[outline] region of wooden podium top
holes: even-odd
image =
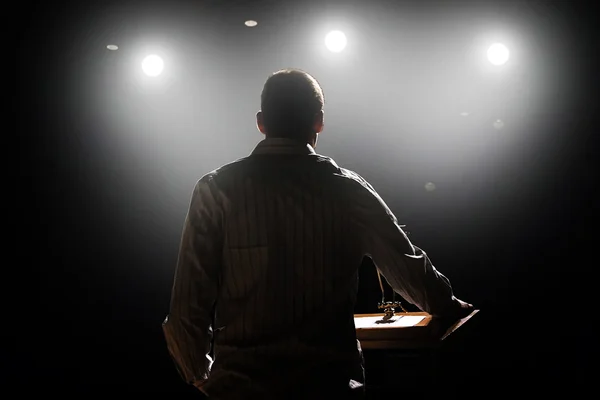
[[[466,317],[456,321],[440,320],[425,312],[415,312],[397,313],[387,322],[383,321],[383,314],[355,314],[354,318],[357,335],[363,349],[399,349],[432,348],[440,345],[442,341],[464,324],[480,310],[475,310]]]

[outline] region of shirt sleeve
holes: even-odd
[[[191,384],[198,385],[207,379],[212,363],[210,355],[212,336],[212,315],[217,296],[222,249],[223,223],[223,212],[218,200],[218,192],[211,174],[200,179],[194,188],[188,212],[184,222],[171,297],[170,310],[162,325],[168,350],[176,365],[178,371],[184,380]]]
[[[452,286],[447,278],[434,267],[427,254],[420,248],[413,245],[399,224],[395,216],[386,204],[369,183],[359,176],[355,175],[360,185],[353,206],[352,214],[358,224],[358,228],[363,232],[362,241],[366,255],[370,256],[378,269],[392,288],[405,299],[416,306],[434,316],[442,316],[451,315],[456,312],[460,305],[453,294]]]

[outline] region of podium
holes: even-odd
[[[456,321],[438,320],[425,312],[408,312],[396,313],[390,320],[385,320],[383,314],[355,314],[354,318],[357,335],[363,349],[417,349],[436,348],[449,336],[476,314],[480,310],[475,310],[467,316]]]
[[[450,339],[461,333],[456,331],[467,323],[480,311],[476,309],[460,320],[441,320],[423,312],[394,292],[381,275],[370,257],[364,257],[359,274],[359,286],[354,318],[357,338],[362,346],[365,363],[366,387],[366,399],[381,399],[409,397],[421,398],[435,387],[443,387],[444,371],[445,354],[452,344]],[[371,313],[377,309],[380,313]]]
[[[447,338],[472,318],[480,310],[475,310],[467,316],[455,321],[439,320],[424,312],[407,312],[397,313],[385,322],[383,313],[373,314],[355,314],[354,318],[357,337],[361,344],[365,361],[366,389],[366,399],[377,399],[413,395],[423,396],[424,391],[434,382],[440,383],[439,379],[444,377],[438,374],[440,348]]]

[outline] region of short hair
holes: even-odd
[[[261,109],[263,116],[263,123],[269,137],[284,137],[304,139],[311,133],[314,122],[315,115],[323,110],[324,100],[322,88],[316,79],[309,74],[299,69],[288,68],[275,72],[269,76],[264,85],[261,95]]]

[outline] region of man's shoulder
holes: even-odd
[[[347,168],[340,168],[340,178],[341,178],[348,182],[348,184],[366,189],[367,190],[371,189],[370,185],[365,178],[363,178],[360,174],[355,171],[351,170]]]
[[[355,181],[359,183],[366,182],[366,181],[360,174],[355,171],[351,170],[347,168],[340,168],[340,173],[342,177]]]
[[[244,167],[244,165],[248,160],[247,156],[222,165],[219,167],[203,175],[198,181],[205,182],[214,181],[221,177],[237,170]]]
[[[363,186],[367,182],[361,175],[354,171],[344,167],[340,167],[333,158],[323,155],[317,153],[313,155],[319,164],[323,165],[327,165],[329,171],[336,180],[353,185],[356,184]]]

